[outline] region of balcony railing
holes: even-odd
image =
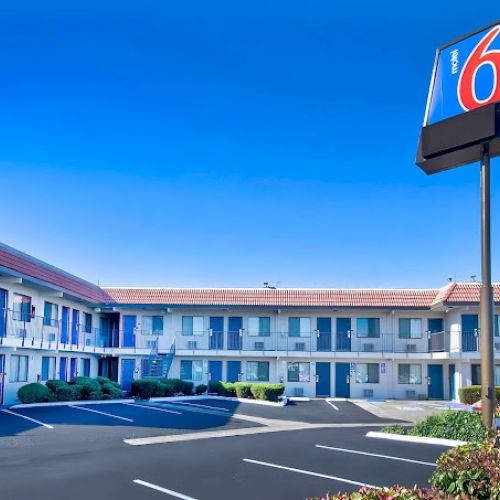
[[[257,352],[276,351],[299,352],[359,352],[419,353],[442,352],[449,350],[449,332],[424,333],[418,338],[402,338],[398,333],[381,333],[370,337],[358,335],[354,332],[333,333],[325,332],[309,332],[298,335],[287,332],[272,332],[264,334],[252,334],[244,330],[228,332],[222,331],[207,330],[198,332],[176,332],[176,346],[178,350],[198,351],[202,350],[225,351],[253,351]]]

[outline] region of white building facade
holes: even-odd
[[[287,395],[318,397],[422,399],[457,399],[459,387],[480,383],[479,356],[479,283],[452,283],[440,289],[271,289],[101,288],[5,245],[0,246],[0,405],[16,402],[18,388],[27,383],[51,379],[72,380],[76,375],[107,376],[121,383],[124,390],[129,390],[133,380],[146,376],[182,378],[197,385],[215,381],[284,382]],[[500,386],[500,339],[499,318],[495,315],[496,384]],[[500,285],[495,285],[495,310],[500,315]]]

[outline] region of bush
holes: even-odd
[[[112,399],[116,399],[121,398],[123,394],[121,389],[110,383],[107,383],[102,385],[102,391],[105,395],[109,395],[111,400]]]
[[[67,384],[66,386],[61,386],[57,387],[56,392],[57,401],[74,401],[82,399],[82,387],[76,384],[72,385]]]
[[[407,435],[408,433],[408,428],[400,424],[393,424],[382,428],[381,432],[394,434],[403,435]]]
[[[459,398],[462,403],[471,405],[477,402],[481,399],[481,386],[466,386],[459,389]],[[500,403],[500,387],[496,387],[496,398]]]
[[[194,386],[193,382],[189,382],[185,381],[183,383],[182,391],[181,391],[183,394],[188,396],[193,394],[193,386]]]
[[[221,381],[211,381],[209,385],[209,393],[213,394],[214,393],[220,396],[225,396],[225,390]]]
[[[253,399],[253,395],[251,390],[252,384],[248,383],[240,382],[238,382],[234,384],[234,385],[236,392],[237,397],[242,398],[248,398]]]
[[[155,379],[140,379],[132,382],[132,396],[145,400],[149,399],[154,396],[155,393],[159,384],[159,381]]]
[[[56,400],[54,393],[50,389],[44,385],[39,383],[31,383],[21,387],[17,393],[18,398],[20,399],[22,403],[29,404],[41,402],[51,402]]]
[[[224,389],[225,394],[223,394],[227,397],[236,397],[236,390],[235,383],[227,382],[223,382],[222,385]]]
[[[203,384],[199,384],[195,389],[195,393],[198,395],[200,395],[204,394],[207,390],[207,385]]]
[[[483,442],[492,435],[483,424],[479,413],[466,411],[452,411],[448,410],[430,416],[425,420],[417,422],[415,426],[409,434],[417,436],[441,438],[466,441],[476,443]]]
[[[95,379],[88,377],[80,376],[74,377],[74,383],[82,387],[82,395],[83,399],[87,399],[89,393],[95,391],[100,391],[101,387],[100,383]]]
[[[180,379],[164,379],[160,382],[170,385],[173,389],[174,390],[174,394],[182,393],[185,386],[186,382]]]
[[[58,380],[47,380],[46,385],[53,393],[57,393],[56,392],[59,387],[69,387],[69,385],[66,381]]]
[[[175,392],[175,390],[174,385],[164,382],[160,382],[155,388],[154,396],[157,397],[164,397],[173,396]]]
[[[87,399],[90,400],[94,401],[99,400],[104,400],[106,395],[101,391],[100,390],[98,391],[93,391],[89,393]]]
[[[339,493],[335,495],[327,495],[324,500],[390,500],[394,499],[403,500],[444,500],[449,498],[448,496],[438,491],[434,488],[430,489],[420,488],[408,488],[397,485],[392,485],[394,486],[373,489],[365,487],[361,488],[358,492],[348,493]]]
[[[251,392],[255,399],[271,401],[278,401],[278,399],[283,393],[285,388],[283,384],[251,384]]]
[[[430,482],[434,487],[451,495],[455,498],[472,498],[480,500],[500,498],[500,449],[494,447],[494,439],[486,444],[461,446],[445,453],[437,460],[437,467],[431,477]]]

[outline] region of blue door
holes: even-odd
[[[60,358],[59,371],[59,379],[65,381],[67,380],[67,359],[66,357],[62,357]]]
[[[350,398],[350,363],[336,363],[335,372],[335,396],[337,397]]]
[[[224,319],[223,317],[210,317],[209,327],[210,331],[210,349],[223,349]]]
[[[239,376],[241,372],[241,362],[239,361],[228,361],[227,364],[227,381],[232,383],[240,381],[239,380]]]
[[[79,310],[73,309],[72,314],[71,336],[71,342],[73,345],[77,345],[78,343],[79,318]]]
[[[443,376],[443,365],[439,364],[428,365],[428,395],[429,399],[444,399]]]
[[[134,332],[137,323],[135,315],[123,315],[123,347],[135,347],[135,336]]]
[[[456,393],[455,372],[455,364],[450,364],[449,367],[449,396],[450,400],[455,400],[456,398]]]
[[[317,351],[331,351],[331,318],[317,318]]]
[[[336,323],[336,351],[351,351],[351,318],[337,318]]]
[[[462,351],[478,351],[478,315],[474,314],[463,314],[461,318],[462,328]]]
[[[4,374],[4,355],[0,354],[0,404],[3,404],[3,387],[4,387],[3,383],[5,375]]]
[[[121,359],[121,371],[122,369],[121,378],[121,385],[124,391],[130,392],[131,386],[134,379],[135,363],[135,359]]]
[[[321,397],[329,397],[331,394],[330,371],[331,366],[329,362],[316,362],[316,396]]]
[[[7,291],[3,289],[0,289],[0,337],[6,336],[7,314]],[[1,392],[0,397],[1,399]]]
[[[228,317],[228,350],[242,350],[242,339],[243,317]]]
[[[71,358],[70,361],[70,381],[73,381],[75,376],[77,375],[77,358]]]
[[[209,361],[208,366],[208,370],[210,374],[210,380],[211,382],[216,381],[222,381],[222,361]]]
[[[61,326],[61,331],[60,340],[62,344],[66,344],[68,342],[68,338],[69,308],[65,306],[62,307]]]

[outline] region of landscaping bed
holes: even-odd
[[[100,376],[95,378],[78,376],[71,382],[67,382],[59,380],[48,380],[46,384],[36,383],[31,383],[23,386],[19,389],[17,394],[20,401],[25,404],[53,402],[72,401],[88,400],[93,401],[117,399],[122,398],[123,393],[118,383],[110,380],[109,378]]]

